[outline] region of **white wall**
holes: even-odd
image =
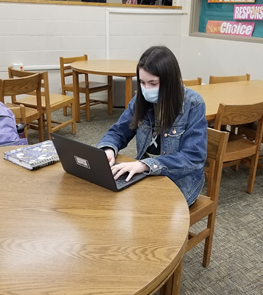
[[[59,56],[74,56],[88,54],[90,59],[102,59],[106,58],[138,60],[141,55],[150,45],[167,45],[179,58],[180,48],[182,11],[161,9],[138,9],[80,5],[66,5],[11,3],[0,3],[0,78],[7,78],[7,67],[15,63],[23,63],[25,70],[49,70],[49,83],[50,91],[54,93],[61,93],[59,70]],[[125,95],[124,89],[120,83],[119,78],[113,91],[114,105],[124,105]],[[106,99],[106,92],[92,94],[93,98]],[[104,81],[107,77],[91,75],[90,80]]]
[[[168,45],[178,56],[180,45],[181,23],[181,11],[158,9],[147,9],[113,8],[98,6],[37,4],[15,3],[0,3],[0,75],[6,74],[6,68],[14,63],[22,63],[26,66],[45,65],[59,65],[59,56],[72,56],[86,54],[92,59],[110,58],[133,59],[138,60],[143,51],[152,45]]]
[[[77,5],[57,5],[14,3],[0,3],[0,77],[7,77],[6,68],[14,62],[21,62],[26,66],[46,65],[58,66],[59,56],[72,56],[87,53],[91,59],[110,58],[118,58],[138,60],[143,51],[152,45],[166,45],[172,49],[179,61],[184,79],[190,79],[201,75],[204,83],[208,83],[208,75],[235,75],[247,73],[251,73],[251,79],[263,79],[263,64],[262,60],[263,44],[192,37],[189,37],[189,22],[190,0],[178,0],[178,6],[183,4],[184,12],[175,10],[153,9],[108,8],[104,7]],[[59,77],[50,80],[51,84],[55,79],[59,84]]]
[[[182,16],[174,13],[178,13],[178,11],[172,10],[167,11],[159,9],[115,9],[111,8],[106,10],[109,16],[109,57],[115,59],[122,57],[123,58],[129,58],[138,60],[142,53],[149,47],[153,45],[166,45],[178,56],[180,52],[181,28],[181,24]]]
[[[189,37],[189,26],[190,16],[189,14],[185,14],[182,19],[182,31],[180,57],[180,62],[183,78],[188,79],[202,77],[204,83],[208,83],[209,75],[237,75],[249,73],[251,74],[251,79],[259,79],[263,80],[263,62],[262,58],[263,50],[263,43],[255,43],[235,41],[220,40],[216,39],[193,37]],[[188,7],[190,12],[190,4]]]

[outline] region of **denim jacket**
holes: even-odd
[[[136,136],[137,155],[136,159],[146,164],[150,168],[149,175],[161,175],[168,176],[180,189],[186,198],[188,205],[191,205],[197,198],[203,186],[204,180],[204,167],[206,158],[207,138],[207,123],[205,115],[205,104],[201,96],[196,92],[190,89],[185,88],[184,100],[182,110],[175,120],[171,128],[168,132],[161,134],[161,145],[160,156],[149,158],[141,159],[149,146],[152,138],[152,127],[154,123],[154,108],[150,109],[136,130],[129,129],[129,125],[133,117],[135,102],[135,96],[130,102],[127,109],[121,115],[117,123],[110,127],[109,131],[105,134],[99,143],[97,148],[109,147],[113,149],[116,157],[119,150],[125,148],[133,137]]]

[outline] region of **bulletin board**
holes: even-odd
[[[249,25],[245,23],[253,24],[253,31],[250,37],[256,37],[263,38],[263,19],[253,20],[248,20],[244,19],[240,20],[234,19],[234,15],[235,5],[249,6],[250,5],[259,6],[263,5],[263,0],[257,0],[253,3],[245,3],[241,1],[240,2],[226,3],[208,3],[208,0],[202,0],[201,5],[199,25],[199,32],[207,33],[207,25],[209,21],[224,21],[239,24],[240,22],[245,25]],[[261,19],[261,14],[260,17]],[[212,22],[215,23],[217,22]]]

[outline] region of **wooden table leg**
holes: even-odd
[[[112,115],[113,104],[112,95],[112,88],[113,80],[112,76],[108,76],[108,83],[109,87],[108,92],[108,114],[111,115]]]
[[[160,291],[160,295],[179,295],[180,293],[181,271],[182,273],[182,260],[181,260],[178,265],[174,272],[165,284],[161,289]]]
[[[130,101],[132,97],[132,77],[126,77],[125,92],[125,108],[127,108],[128,104]]]
[[[72,70],[73,76],[73,92],[75,103],[75,114],[76,122],[80,122],[80,106],[79,89],[79,79],[78,72],[77,72],[74,70]]]

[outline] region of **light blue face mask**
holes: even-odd
[[[141,87],[142,93],[146,101],[150,102],[151,103],[156,103],[158,102],[159,88],[160,87],[145,89],[147,88],[144,88],[141,84]]]

